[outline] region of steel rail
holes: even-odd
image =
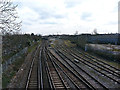
[[[55,65],[52,61],[52,57],[46,52],[46,56],[47,54],[49,59],[47,59],[51,61],[51,63],[55,69],[62,83],[66,90],[67,88],[63,79],[62,78]],[[54,83],[53,84],[54,86]],[[55,86],[54,87],[55,89]]]
[[[39,55],[39,63],[38,61],[39,65],[39,69],[40,73],[39,74],[40,78],[39,83],[40,83],[39,88],[41,88],[43,90],[43,78],[42,74],[43,74],[42,70],[41,57],[42,53],[41,55],[42,51],[42,47],[41,47]]]
[[[68,66],[63,63],[63,62],[60,61],[60,60],[58,60],[60,63],[63,64],[70,72],[73,73],[83,84],[86,85],[86,87],[93,90],[96,90],[96,88],[93,87],[93,85],[91,85],[91,83],[87,81],[83,76],[80,75],[78,72],[78,71],[76,71],[76,69],[75,69],[68,63],[69,66],[72,68],[73,70],[70,70],[70,68],[68,68]],[[50,53],[57,59],[51,52]],[[64,60],[64,58],[62,57],[61,58]],[[75,71],[78,75],[75,74]],[[73,71],[74,70],[74,71]],[[78,76],[79,75],[79,76]]]
[[[89,58],[89,56],[86,54],[84,55],[86,58],[89,58],[91,61],[100,65],[99,68],[100,68],[106,71],[105,71],[115,75],[116,77],[120,77],[120,74],[116,72],[110,68],[108,68],[107,66],[104,66],[104,65],[107,65],[105,64],[103,65],[103,64],[100,64],[98,61],[95,60],[93,60],[91,58]],[[72,50],[70,50],[73,53],[73,51]],[[103,67],[103,68],[101,68],[101,67]],[[76,55],[78,56],[77,54]],[[100,66],[102,66],[100,67]],[[74,53],[75,54],[75,53]],[[83,55],[83,54],[82,54]],[[83,56],[82,56],[83,57]],[[90,61],[89,61],[90,62]],[[98,67],[98,66],[97,67]]]
[[[53,59],[52,60],[53,63],[60,68],[60,69],[68,78],[73,84],[76,88],[77,89],[79,89],[79,87],[72,79],[69,75],[68,76],[66,72],[65,74],[65,70],[64,72],[63,67],[62,69],[60,65],[59,65],[54,61],[58,60],[51,55]],[[51,54],[50,52],[49,54]]]
[[[96,57],[82,51],[80,52],[80,51],[78,51],[77,49],[73,49],[78,52],[79,54],[82,54],[82,55],[88,55],[86,57],[88,56],[88,58],[92,58],[92,59],[95,59],[100,62],[108,66],[111,67],[111,70],[113,68],[114,70],[120,71],[120,69],[118,69],[113,66],[112,66],[100,60],[99,58]],[[82,53],[81,53],[82,52]],[[84,53],[84,54],[83,54]]]
[[[94,65],[88,61],[88,63],[90,63],[91,65],[88,64],[86,63],[87,62],[87,60],[84,59],[85,59],[77,55],[76,54],[70,53],[71,56],[73,56],[74,58],[79,59],[83,63],[94,69],[95,70],[98,72],[111,79],[111,80],[113,80],[114,82],[116,82],[120,84],[120,82],[113,78],[98,70],[92,66],[91,65]],[[86,61],[86,62],[84,62],[82,60],[83,59],[84,61]],[[96,66],[98,67],[97,65],[95,65]],[[81,58],[81,59],[80,58]]]
[[[61,52],[58,50],[61,54],[62,54],[74,64],[87,75],[94,80],[96,81],[94,82],[96,82],[101,86],[106,89],[109,89],[101,83],[88,73],[78,65],[65,55]]]
[[[25,85],[26,90],[28,89],[30,80],[31,74],[32,72],[35,59],[35,57],[40,46],[40,44],[37,48],[36,53],[35,51],[34,57],[30,66],[30,68],[27,80],[26,87]]]

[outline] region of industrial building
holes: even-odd
[[[95,35],[89,35],[88,38],[88,42],[91,43],[97,43],[104,44],[108,44],[108,43],[116,45],[120,45],[120,34],[99,34]]]

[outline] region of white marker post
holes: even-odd
[[[118,3],[118,32],[120,35],[120,0]]]
[[[118,44],[120,44],[120,0],[118,3]]]

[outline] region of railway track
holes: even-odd
[[[89,54],[82,51],[82,52],[79,52],[78,50],[75,51],[75,50],[70,50],[70,49],[68,50],[68,49],[65,50],[64,51],[68,52],[73,54],[76,55],[76,56],[84,59],[87,60],[88,63],[94,64],[97,67],[100,68],[101,70],[103,70],[117,77],[120,78],[120,73],[119,72],[120,72],[120,70],[102,61],[100,61],[100,59],[96,57],[96,58],[95,57],[91,55],[89,56]],[[76,52],[77,51],[77,52]],[[91,58],[90,57],[91,57]],[[92,58],[93,57],[93,58]],[[114,77],[113,78],[114,78]]]
[[[105,67],[104,65],[98,64],[98,62],[94,62],[93,60],[89,60],[89,59],[82,57],[84,56],[79,55],[76,53],[70,50],[65,50],[67,51],[63,50],[66,52],[71,54],[70,55],[79,60],[83,60],[83,64],[84,62],[86,64],[100,73],[109,78],[115,82],[119,83],[120,85],[120,77],[119,73],[115,72],[114,71],[110,69]],[[92,63],[92,61],[93,61],[93,62]]]
[[[82,79],[81,80],[82,76],[78,75],[78,72],[77,75],[74,71],[74,70],[71,69],[67,66],[63,64],[65,63],[60,62],[52,53],[51,54],[49,50],[43,50],[45,51],[44,54],[46,55],[44,55],[46,58],[46,63],[48,70],[50,78],[53,88],[57,89],[58,87],[58,89],[61,88],[67,89],[71,88],[82,89],[80,88],[91,89],[95,89],[91,84],[91,87],[89,83],[88,85],[89,82],[87,82]],[[66,81],[64,77],[68,78],[67,79],[67,81]],[[69,85],[68,83],[69,80]]]
[[[64,55],[62,55],[64,54],[58,51],[56,51],[59,55],[59,57],[60,55],[62,59],[66,61],[65,62],[68,64],[69,64],[70,67],[74,69],[74,71],[76,71],[77,72],[79,76],[81,76],[84,81],[87,81],[84,83],[90,84],[88,85],[94,88],[94,89],[98,88],[102,89],[106,89],[109,88],[105,86],[97,80],[84,70],[83,69],[79,67],[80,66],[74,63],[74,62]],[[80,70],[77,69],[78,67],[79,69]],[[65,59],[65,58],[66,58],[67,59]]]
[[[41,51],[41,59],[40,64],[41,62],[42,74],[41,72],[42,76],[41,79],[42,77],[42,82],[40,83],[44,83],[41,85],[43,85],[42,89],[53,89],[52,83],[51,80],[49,73],[49,71],[46,63],[47,61],[47,57],[46,59],[44,48],[45,50],[45,42],[44,44]]]
[[[89,59],[98,64],[106,68],[107,69],[111,70],[112,72],[120,76],[120,69],[116,68],[115,67],[110,65],[106,63],[102,60],[98,58],[87,53],[81,50],[81,52],[75,49],[72,51],[76,51],[76,53],[77,53],[84,56]]]
[[[41,89],[39,88],[43,89],[43,76],[42,63],[42,46],[41,46],[39,55],[38,68],[38,75],[39,87],[37,88]]]
[[[107,75],[106,75],[105,71],[104,73],[102,72],[98,69],[95,69],[97,68],[93,65],[94,64],[89,62],[87,63],[86,63],[84,58],[80,58],[80,56],[76,56],[76,55],[72,53],[74,52],[69,52],[68,50],[62,50],[65,51],[61,53],[65,53],[64,52],[68,53],[75,58],[79,60],[81,60],[79,61],[86,65],[90,67],[91,68],[92,68],[103,75],[112,80],[116,83],[114,84],[118,83],[119,86],[119,81],[114,78]],[[119,76],[116,78],[119,79]],[[96,66],[98,66],[97,64]],[[61,52],[61,51],[60,50],[60,52]],[[70,56],[69,55],[69,57],[70,57]],[[79,57],[79,58],[78,59],[78,57]],[[91,64],[91,65],[90,66],[90,64]],[[107,72],[107,74],[108,74],[108,73]]]
[[[54,89],[61,89],[59,88],[66,89],[67,88],[66,84],[62,78],[58,70],[54,64],[53,64],[51,60],[51,56],[45,53],[44,54],[46,55],[44,55],[46,58],[47,59],[46,62],[48,69],[50,78],[51,78],[52,85]]]
[[[39,72],[38,63],[38,54],[40,46],[41,45],[38,46],[33,58],[30,68],[28,76],[26,83],[25,89],[26,88],[27,89],[34,88],[35,89],[40,88],[40,81],[39,74],[38,70]]]
[[[110,65],[105,65],[101,62],[98,62],[98,63],[94,60],[87,60],[92,58],[85,55],[83,56],[82,54],[78,53],[77,53],[73,50],[63,49],[62,47],[58,47],[53,49],[48,49],[47,43],[45,42],[42,43],[42,44],[38,46],[33,58],[29,71],[28,77],[26,83],[26,87],[24,88],[28,89],[32,88],[33,89],[48,89],[72,89],[70,88],[79,89],[83,89],[83,88],[92,90],[101,89],[106,90],[109,88],[107,84],[107,86],[102,83],[89,73],[77,63],[76,63],[72,60],[75,58],[79,60],[82,64],[80,65],[84,64],[91,68],[100,73],[106,77],[119,84],[119,81],[115,79],[119,78],[119,72],[115,72],[118,71],[118,70],[113,67],[110,66],[111,69],[103,69],[108,66]],[[106,75],[108,74],[113,74],[110,76]],[[101,69],[102,71],[98,70]],[[117,71],[114,71],[115,70]]]
[[[33,58],[30,68],[28,75],[28,77],[26,83],[26,87],[25,85],[26,90],[29,89],[34,89],[41,90],[39,89],[43,90],[44,88],[44,81],[43,74],[44,76],[43,71],[43,67],[42,62],[43,58],[42,54],[43,52],[44,42],[42,42],[42,44],[38,46]]]
[[[72,82],[73,86],[70,88],[83,89],[93,89],[94,87],[89,86],[88,83],[87,84],[84,80],[83,81],[79,75],[78,75],[71,69],[63,63],[60,61],[51,53],[48,54],[50,55],[51,54],[51,56],[50,56],[53,61],[51,62],[55,64],[53,65],[56,65],[58,68],[59,66],[60,71],[58,72],[61,72],[65,74],[70,81],[71,82],[70,85]],[[64,76],[63,75],[63,77],[64,77]]]
[[[82,50],[78,51],[80,50],[74,49],[72,50],[75,51],[80,54],[90,59],[94,59],[95,63],[97,61],[99,63],[105,66],[106,66],[107,69],[107,67],[112,70],[114,71],[112,72],[119,72],[120,75],[120,69],[116,68],[117,67],[111,66],[112,65],[105,63],[107,62],[103,62],[105,61],[101,59],[89,54],[90,53],[85,52]]]

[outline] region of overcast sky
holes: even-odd
[[[52,34],[74,34],[77,30],[79,34],[82,33],[92,33],[95,28],[96,28],[98,33],[117,33],[118,31],[118,1],[120,0],[13,0],[14,4],[18,4],[18,8],[17,9],[18,14],[23,23],[22,24],[22,32],[30,33],[34,32],[33,33],[45,35]]]

